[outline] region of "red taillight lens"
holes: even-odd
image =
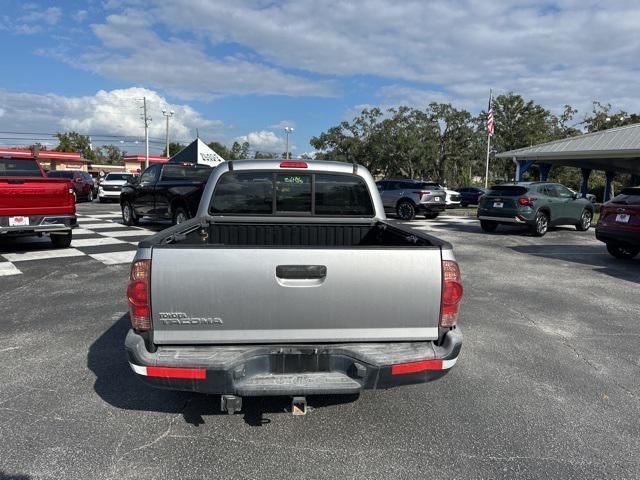
[[[308,166],[306,162],[293,161],[285,161],[280,163],[280,168],[308,168]]]
[[[457,324],[459,304],[463,295],[463,288],[461,282],[460,270],[458,265],[455,261],[447,260],[442,261],[442,272],[443,276],[440,320],[439,325],[442,327],[451,327]]]
[[[423,196],[429,195],[433,192],[429,191],[416,191],[412,193],[418,194],[422,197]]]
[[[524,206],[533,207],[536,200],[536,198],[528,197],[530,198],[524,197],[518,199],[518,204],[522,206]]]
[[[150,310],[150,296],[149,292],[151,264],[149,260],[134,261],[131,267],[129,281],[127,289],[127,296],[130,308],[130,312],[131,322],[134,329],[140,331],[147,331],[152,329]]]

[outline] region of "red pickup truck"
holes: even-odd
[[[54,247],[59,248],[69,247],[72,237],[72,230],[77,224],[73,187],[66,178],[47,178],[37,160],[32,158],[0,158],[0,239],[9,236],[24,236],[49,234]]]

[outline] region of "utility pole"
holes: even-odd
[[[147,115],[147,110],[146,97],[143,97],[143,113],[142,117],[144,122],[145,149],[145,169],[149,167],[149,144],[148,127],[149,123],[152,119]]]
[[[162,112],[163,114],[166,118],[166,157],[170,159],[170,154],[169,145],[170,147],[169,138],[169,118],[174,115],[174,111],[170,110],[163,109]]]
[[[289,146],[289,134],[293,132],[294,130],[294,128],[292,127],[288,127],[288,126],[284,128],[284,129],[286,133],[286,146],[285,155],[286,159],[290,159]]]
[[[492,90],[490,90],[490,94],[487,115],[487,151],[486,158],[485,179],[484,186],[486,190],[488,188],[489,166],[491,139],[494,133],[494,121],[492,107]]]

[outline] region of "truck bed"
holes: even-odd
[[[440,307],[441,269],[441,251],[436,239],[381,221],[330,223],[308,223],[301,222],[186,222],[148,239],[139,246],[150,247],[152,260],[151,289],[154,344],[233,344],[291,342],[413,341],[437,339]]]

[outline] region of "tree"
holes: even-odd
[[[240,158],[244,159],[248,159],[250,155],[250,146],[249,142],[246,141],[242,143],[240,153]]]
[[[230,156],[230,152],[228,148],[224,145],[216,141],[213,141],[208,144],[209,148],[210,148],[223,158],[228,160],[231,159]]]
[[[123,158],[126,152],[122,151],[121,149],[114,145],[104,145],[96,150],[96,161],[101,164],[123,165]]]
[[[256,151],[254,155],[254,159],[272,159],[277,158],[277,154],[270,152],[264,152]]]
[[[229,159],[232,160],[236,160],[242,158],[242,147],[240,143],[236,141],[234,141],[234,142],[231,149],[229,153]]]
[[[640,122],[640,115],[634,114],[629,114],[622,110],[612,114],[612,104],[603,104],[598,101],[593,101],[593,108],[591,114],[585,117],[584,121],[582,122],[588,132],[594,132],[627,125]]]
[[[90,136],[82,135],[74,131],[65,133],[57,133],[56,136],[59,141],[59,145],[55,148],[59,151],[74,152],[80,153],[83,158],[94,161],[96,160],[96,155],[91,148]]]
[[[173,156],[182,150],[182,149],[186,147],[182,144],[178,142],[170,142],[169,146],[169,150],[170,154],[169,157]],[[163,156],[167,156],[166,151],[166,145],[165,147],[162,154]]]

